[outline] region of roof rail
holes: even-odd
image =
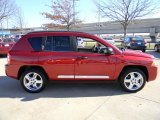
[[[46,32],[69,32],[67,33],[71,32],[80,33],[85,33],[86,34],[85,32],[73,31],[59,31],[47,30],[38,30],[40,31],[35,31],[29,32],[26,34],[38,33],[43,32],[41,33]],[[88,34],[90,33],[86,33]]]

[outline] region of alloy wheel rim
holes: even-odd
[[[127,74],[124,80],[124,84],[127,89],[132,90],[132,91],[137,90],[142,87],[144,82],[144,78],[143,78],[142,74],[141,74],[137,72],[132,72],[128,74]]]
[[[29,72],[31,73],[26,74],[24,77],[23,83],[26,89],[27,88],[29,90],[33,91],[37,91],[38,90],[42,87],[43,83],[43,79],[42,78],[39,74],[34,72]]]

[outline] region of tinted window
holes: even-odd
[[[48,51],[52,51],[53,49],[53,42],[52,37],[48,36],[50,37],[46,37],[48,38],[45,40],[44,46],[44,50]]]
[[[34,38],[30,38],[28,39],[30,44],[31,44],[32,48],[36,51],[41,51],[42,39],[42,37],[32,37]]]
[[[144,41],[144,39],[140,37],[133,37],[132,40],[137,41]]]
[[[72,40],[71,42],[70,37],[64,36],[47,36],[49,37],[45,37],[48,39],[44,40],[43,46],[44,44],[44,50],[47,51],[73,51],[74,50],[73,47]]]
[[[66,36],[62,37],[55,37],[54,46],[54,51],[73,51],[73,49],[71,48],[73,48],[69,37],[64,37]]]
[[[112,38],[102,38],[105,40],[112,40]]]

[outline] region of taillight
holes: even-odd
[[[11,58],[10,54],[8,52],[7,57],[7,63],[10,64]]]

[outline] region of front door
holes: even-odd
[[[77,50],[75,66],[75,78],[77,79],[84,80],[88,79],[89,80],[95,80],[99,79],[104,80],[112,80],[115,71],[115,67],[116,59],[114,55],[107,55],[102,53],[98,53],[98,50],[96,51],[93,50],[99,49],[95,47],[99,46],[101,44],[99,44],[95,41],[88,38],[76,38],[79,39],[83,39],[85,43],[84,46],[85,47],[78,47],[77,45]]]

